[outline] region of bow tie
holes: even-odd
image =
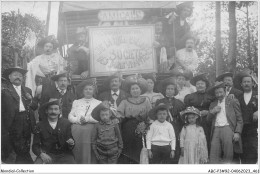
[[[118,94],[117,93],[113,93],[112,96],[118,96]]]

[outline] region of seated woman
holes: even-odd
[[[141,94],[146,88],[144,84],[137,80],[137,82],[130,82],[126,84],[127,91],[131,96],[121,102],[117,109],[119,117],[122,117],[121,128],[124,147],[120,158],[118,163],[127,164],[132,163],[137,164],[139,163],[142,146],[142,137],[146,126],[144,125],[149,121],[147,114],[152,107],[149,101],[146,97],[142,97]]]
[[[152,75],[154,74],[145,74],[141,76],[147,81],[147,90],[144,94],[140,95],[148,98],[150,102],[152,107],[154,107],[157,100],[160,99],[164,98],[164,96],[160,93],[158,93],[154,92],[154,87],[156,80],[154,76]]]
[[[42,80],[42,85],[44,86],[51,82],[50,77],[64,70],[66,63],[65,59],[58,54],[56,50],[58,46],[58,41],[53,37],[55,36],[48,36],[40,41],[37,45],[39,47],[43,48],[44,53],[36,57],[30,62],[27,65],[27,69],[28,71],[26,79],[25,85],[32,90],[32,95],[35,96],[36,88],[37,86],[36,81],[36,77],[40,77]],[[43,93],[43,89],[36,92],[39,94]],[[40,85],[40,89],[43,87],[41,86]]]
[[[93,109],[101,103],[102,102],[98,100],[94,98],[93,98],[96,88],[95,82],[92,78],[87,80],[83,81],[77,86],[76,90],[79,95],[79,99],[74,101],[72,107],[72,109],[68,117],[69,121],[73,124],[71,129],[75,142],[75,146],[73,150],[73,152],[77,164],[96,164],[96,158],[94,153],[92,152],[91,147],[91,137],[92,131],[94,127],[94,124],[98,122],[98,121],[92,118],[91,114]]]

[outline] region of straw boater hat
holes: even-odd
[[[18,66],[10,68],[9,68],[4,71],[3,73],[3,77],[7,80],[9,80],[9,77],[8,77],[11,73],[15,71],[19,72],[23,75],[25,75],[27,72],[28,71]]]
[[[56,81],[58,81],[60,77],[67,77],[68,79],[68,75],[66,71],[63,71],[58,74],[52,76],[51,79],[51,80]]]
[[[141,89],[141,92],[142,94],[146,92],[148,85],[147,86],[147,81],[143,78],[138,77],[135,75],[130,75],[132,76],[128,76],[123,82],[122,87],[126,92],[130,93],[130,89],[133,84],[137,84]]]
[[[56,49],[59,45],[58,41],[55,37],[54,35],[49,35],[51,36],[48,36],[40,40],[37,45],[38,46],[43,48],[46,43],[52,43],[53,47],[53,49]]]
[[[51,98],[50,98],[48,102],[44,103],[39,109],[41,111],[45,113],[45,111],[48,107],[52,105],[56,105],[61,106],[61,99]]]
[[[202,74],[197,75],[191,79],[190,83],[194,86],[196,86],[197,81],[201,81],[200,80],[205,82],[206,83],[206,87],[208,88],[210,84],[206,76],[206,73],[202,73]]]
[[[216,78],[216,81],[224,81],[222,80],[226,77],[232,77],[233,79],[233,73],[229,72],[226,72],[220,75]]]
[[[166,104],[162,103],[161,103],[155,107],[154,108],[150,110],[148,114],[150,119],[155,120],[157,119],[157,114],[158,110],[164,109],[162,110],[167,110],[167,114],[168,112],[168,106]]]
[[[187,107],[184,111],[180,112],[181,118],[185,123],[186,121],[187,114],[192,113],[197,115],[197,118],[200,118],[201,114],[200,116],[200,111],[196,108],[192,106],[193,107]]]
[[[219,81],[215,82],[215,85],[208,89],[208,93],[213,96],[215,96],[215,90],[219,88],[224,88],[225,90],[225,83],[223,82],[217,82]]]
[[[93,118],[98,121],[101,121],[100,115],[100,111],[104,109],[108,109],[112,115],[111,117],[114,117],[113,112],[111,112],[109,105],[108,105],[104,103],[100,103],[98,106],[93,109],[92,114],[91,112],[92,118]]]
[[[191,10],[189,15],[188,16],[189,18],[192,14],[193,8],[193,2],[192,1],[189,1],[182,3],[176,6],[176,12],[175,10],[176,14],[180,15],[182,10],[185,8],[189,8]]]
[[[76,93],[78,98],[82,98],[83,96],[83,90],[85,87],[85,86],[89,85],[94,87],[96,93],[97,88],[96,83],[96,78],[90,78],[88,79],[87,79],[83,81],[76,86]]]

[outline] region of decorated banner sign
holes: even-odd
[[[124,74],[142,73],[151,72],[156,72],[156,67],[155,52],[153,47],[154,37],[154,26],[143,26],[133,27],[128,26],[124,27],[93,27],[89,28],[90,44],[90,74],[92,77],[99,76],[107,76],[107,75],[115,72],[120,71]]]
[[[102,21],[129,21],[138,20],[142,20],[144,16],[144,12],[140,10],[101,10],[98,15],[99,20]]]

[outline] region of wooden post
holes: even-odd
[[[47,14],[46,25],[45,36],[48,36],[49,26],[50,19],[51,5],[51,1],[49,1],[48,4],[48,10]]]
[[[216,1],[216,77],[220,75],[223,67],[222,61],[221,46],[221,6],[220,1]]]

